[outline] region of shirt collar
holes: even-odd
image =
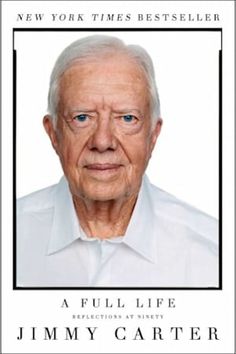
[[[65,177],[62,177],[56,188],[54,203],[54,211],[52,224],[51,235],[49,242],[47,255],[50,255],[66,247],[77,239],[83,238],[83,231],[80,227],[69,188],[68,184]],[[152,205],[148,190],[148,178],[144,176],[135,207],[129,224],[123,239],[123,243],[150,261],[155,262],[156,258],[154,252],[155,248],[154,244],[155,240],[153,233],[152,223],[154,218]]]
[[[48,255],[52,254],[64,248],[73,242],[77,239],[81,237],[81,232],[79,224],[73,202],[72,198],[66,178],[62,177],[56,188],[54,203],[54,209],[52,225],[51,233],[48,248]]]
[[[154,214],[154,210],[148,188],[149,181],[147,176],[145,175],[143,179],[136,204],[129,224],[125,234],[123,242],[128,246],[141,255],[150,261],[155,263],[156,259],[155,248],[156,250],[155,242],[156,238],[154,236],[153,223],[155,215]]]

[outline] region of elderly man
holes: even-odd
[[[162,123],[160,116],[159,101],[152,62],[146,51],[139,46],[127,45],[117,38],[106,36],[91,36],[75,42],[65,49],[59,57],[52,72],[49,93],[48,112],[43,121],[44,127],[59,158],[65,175],[57,185],[45,189],[20,199],[18,204],[17,259],[17,286],[74,287],[218,287],[217,232],[217,224],[215,220],[150,184],[144,173],[161,129]]]

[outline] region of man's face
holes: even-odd
[[[72,195],[82,198],[99,201],[117,200],[121,198],[126,198],[138,192],[144,172],[150,157],[160,130],[161,122],[157,123],[156,127],[151,130],[151,122],[146,79],[143,73],[136,63],[126,56],[117,53],[101,59],[74,63],[63,75],[60,81],[57,125],[55,131],[48,115],[44,119],[44,124],[54,147],[60,159],[64,172],[69,184]]]

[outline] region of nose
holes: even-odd
[[[108,150],[115,150],[117,147],[117,140],[114,134],[114,132],[112,132],[112,123],[109,116],[100,116],[98,120],[98,122],[95,129],[88,142],[88,146],[90,150],[96,150],[99,152],[104,152]]]

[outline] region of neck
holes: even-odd
[[[73,199],[78,218],[79,218],[80,224],[87,236],[92,237],[96,237],[102,239],[106,239],[111,238],[117,236],[121,236],[125,234],[128,225],[132,214],[133,209],[136,203],[137,195],[133,195],[128,198],[120,200],[100,201],[94,201],[82,199],[74,196]]]

